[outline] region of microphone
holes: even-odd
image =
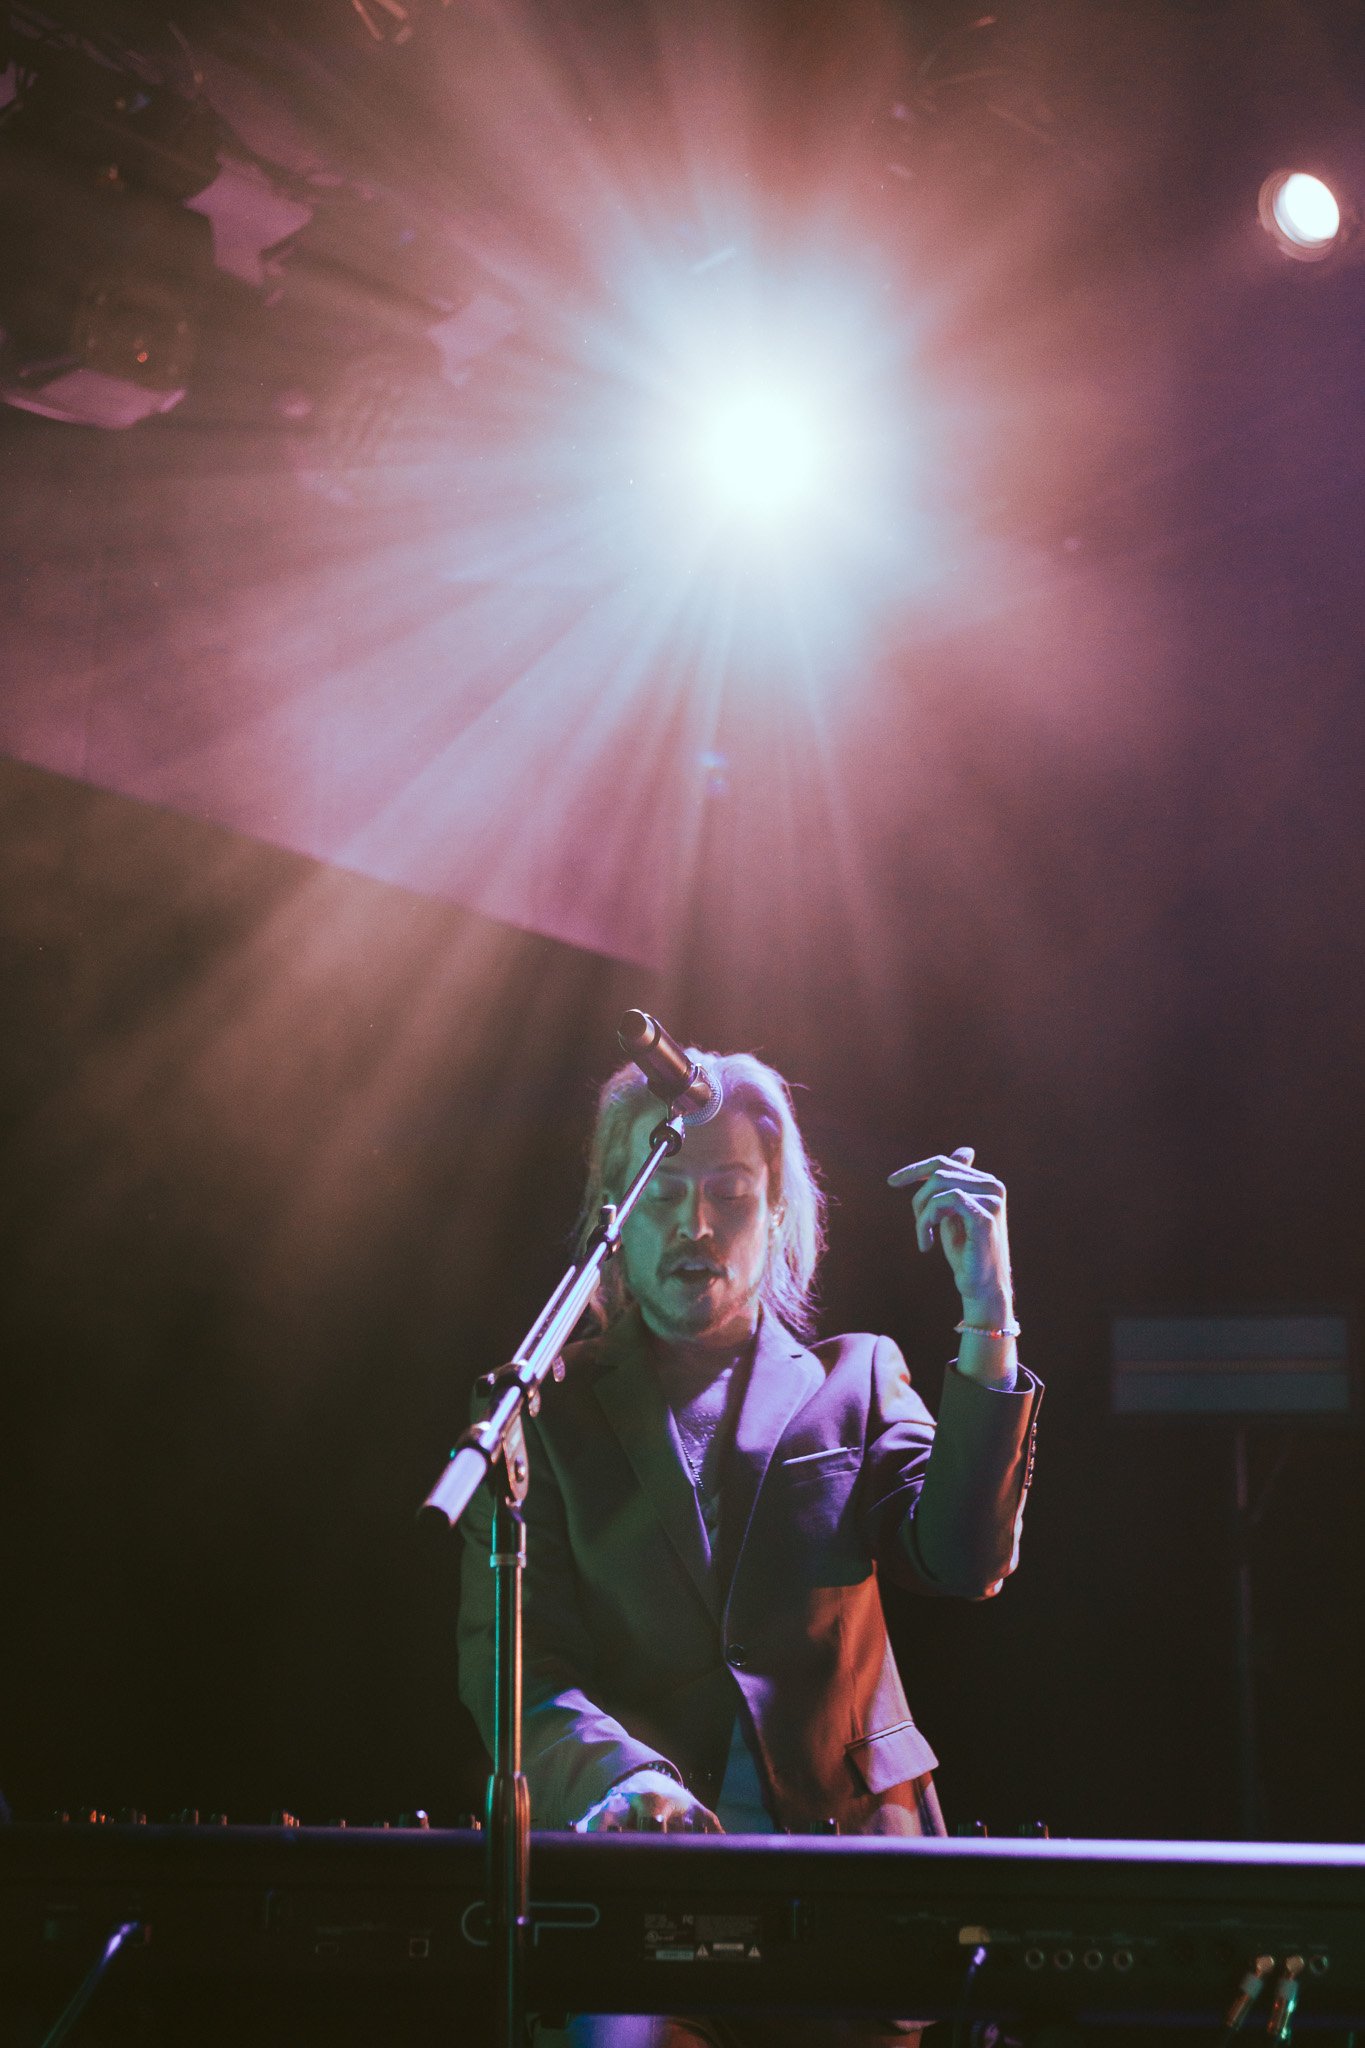
[[[719,1075],[690,1059],[688,1054],[654,1017],[636,1009],[626,1011],[618,1028],[618,1042],[644,1075],[650,1091],[670,1106],[671,1113],[680,1114],[685,1127],[693,1128],[712,1120],[723,1106],[724,1094]]]

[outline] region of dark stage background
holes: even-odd
[[[1355,9],[1151,7],[1001,9],[1017,80],[1051,71],[1048,136],[972,108],[946,116],[930,160],[975,163],[981,238],[997,236],[1005,184],[1049,216],[1035,255],[1000,264],[933,337],[940,371],[966,334],[983,396],[969,469],[935,484],[945,522],[990,480],[970,582],[832,686],[811,753],[776,690],[730,724],[687,821],[650,842],[650,872],[673,858],[664,944],[601,881],[633,865],[626,825],[673,786],[654,753],[572,785],[536,858],[553,914],[492,917],[479,893],[346,856],[345,796],[279,748],[232,813],[222,734],[346,661],[296,637],[341,591],[368,586],[364,544],[392,548],[395,513],[314,502],[302,541],[288,452],[206,407],[118,435],[0,411],[7,762],[0,766],[0,1635],[0,1782],[21,1818],[83,1805],[371,1820],[422,1804],[443,1820],[479,1803],[481,1758],[455,1695],[453,1557],[418,1543],[413,1513],[463,1418],[471,1375],[506,1354],[565,1260],[595,1082],[612,1066],[618,1013],[638,1002],[701,1045],[755,1048],[794,1079],[834,1203],[821,1326],[893,1332],[932,1403],[952,1344],[953,1295],[883,1179],[904,1160],[966,1142],[1009,1183],[1025,1359],[1048,1382],[1021,1570],[998,1601],[969,1608],[896,1600],[892,1628],[950,1817],[1073,1834],[1218,1835],[1236,1830],[1230,1438],[1219,1426],[1119,1423],[1108,1415],[1108,1320],[1131,1309],[1361,1308],[1365,1033],[1364,269],[1282,263],[1254,223],[1256,183],[1313,124],[1338,135],[1361,109],[1361,29]],[[1264,1833],[1305,1839],[1364,1836],[1365,1457],[1353,1427],[1252,1431],[1253,1482],[1273,1481],[1254,1552]],[[403,722],[403,647],[372,691],[298,700],[311,731],[365,752],[346,715]],[[776,94],[795,137],[846,29],[812,8]],[[235,636],[259,590],[278,596],[288,551],[288,658],[258,672]],[[472,862],[500,862],[538,788],[510,784],[481,816]],[[591,875],[592,929],[568,943],[563,908]],[[972,270],[974,244],[956,241],[934,282]],[[896,35],[926,35],[931,9],[896,16]]]

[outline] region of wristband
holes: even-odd
[[[998,1327],[981,1326],[969,1324],[964,1320],[957,1323],[954,1327],[955,1333],[964,1334],[974,1334],[993,1339],[1017,1338],[1021,1333],[1021,1327],[1017,1322],[1012,1320]]]

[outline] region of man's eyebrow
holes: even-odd
[[[700,1169],[700,1177],[712,1177],[722,1174],[741,1174],[755,1178],[759,1170],[745,1162],[736,1161],[714,1165]],[[659,1179],[684,1177],[687,1170],[685,1164],[681,1163],[675,1166],[664,1166],[659,1170]]]

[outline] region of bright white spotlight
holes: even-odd
[[[1300,260],[1316,260],[1326,255],[1336,242],[1342,226],[1340,205],[1329,187],[1315,175],[1299,171],[1281,171],[1266,180],[1260,194],[1260,216],[1263,224],[1285,253]]]
[[[1340,227],[1340,208],[1333,194],[1323,181],[1307,173],[1292,173],[1283,183],[1273,201],[1275,217],[1283,232],[1298,245],[1305,248],[1326,246],[1336,237]]]
[[[763,532],[786,529],[816,509],[835,482],[839,436],[832,410],[815,387],[798,378],[753,371],[719,383],[696,399],[689,430],[691,467],[702,513],[718,523]]]

